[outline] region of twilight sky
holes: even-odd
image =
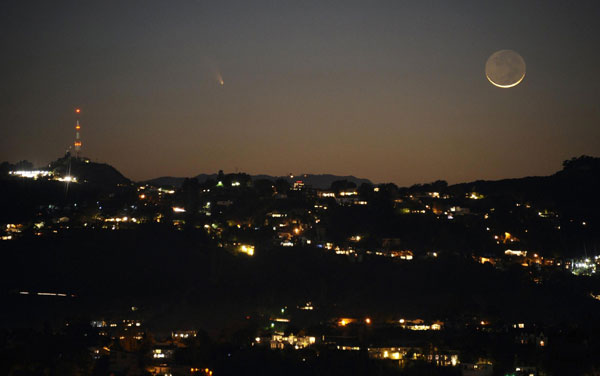
[[[378,182],[391,181],[404,186],[444,179],[450,182],[550,174],[559,169],[562,161],[576,155],[600,155],[600,38],[600,1],[338,1],[227,1],[173,0],[114,1],[100,0],[49,1],[3,0],[0,5],[0,162],[26,159],[40,165],[61,156],[74,138],[75,107],[81,107],[83,155],[98,161],[110,163],[131,179],[140,180],[166,175],[187,176],[224,170],[277,175],[307,173],[351,174]],[[522,84],[510,89],[495,88],[487,80],[483,71],[488,57],[501,48],[518,51],[527,63],[527,74]]]

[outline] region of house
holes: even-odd
[[[305,348],[316,343],[316,337],[312,336],[296,336],[292,334],[286,336],[281,333],[276,333],[272,335],[270,342],[270,349],[283,349],[287,347],[292,347],[296,349],[300,349]]]
[[[491,376],[493,373],[493,365],[489,363],[481,363],[461,363],[460,367],[462,376]]]

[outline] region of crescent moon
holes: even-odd
[[[520,79],[516,82],[512,84],[507,85],[503,85],[495,83],[486,73],[486,77],[490,83],[497,87],[502,88],[510,88],[516,86],[524,79],[525,75],[525,74],[522,75]]]
[[[486,77],[491,84],[500,88],[511,88],[516,86],[522,82],[526,74],[526,64],[522,57],[517,52],[506,49],[497,51],[490,56],[486,62],[485,67],[485,73]]]

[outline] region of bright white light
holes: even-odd
[[[66,183],[73,182],[77,182],[77,178],[76,177],[68,176],[63,176],[65,177],[60,177],[56,180],[63,182],[68,182]]]
[[[52,171],[40,170],[19,170],[15,171],[9,171],[9,175],[13,175],[25,178],[31,178],[36,179],[40,177],[46,177],[52,175]]]

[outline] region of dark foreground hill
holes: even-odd
[[[312,248],[287,249],[265,245],[258,247],[254,257],[233,254],[189,234],[150,225],[135,231],[77,231],[47,239],[32,238],[7,244],[1,269],[2,299],[11,299],[11,310],[1,314],[19,316],[4,317],[5,324],[50,319],[53,315],[64,316],[79,314],[101,316],[114,309],[138,306],[159,326],[174,322],[187,326],[218,330],[257,311],[285,306],[293,307],[311,300],[319,308],[317,322],[332,317],[359,317],[367,315],[383,320],[399,316],[450,319],[456,320],[462,317],[484,317],[507,321],[522,320],[554,324],[562,322],[585,323],[600,314],[600,306],[587,293],[598,288],[598,278],[582,280],[561,272],[550,283],[539,285],[530,280],[527,270],[518,267],[504,271],[476,263],[469,258],[446,258],[405,263],[374,257],[358,260]],[[78,307],[69,307],[67,312],[36,311],[27,305],[30,300],[23,299],[18,291],[55,291],[75,294]]]

